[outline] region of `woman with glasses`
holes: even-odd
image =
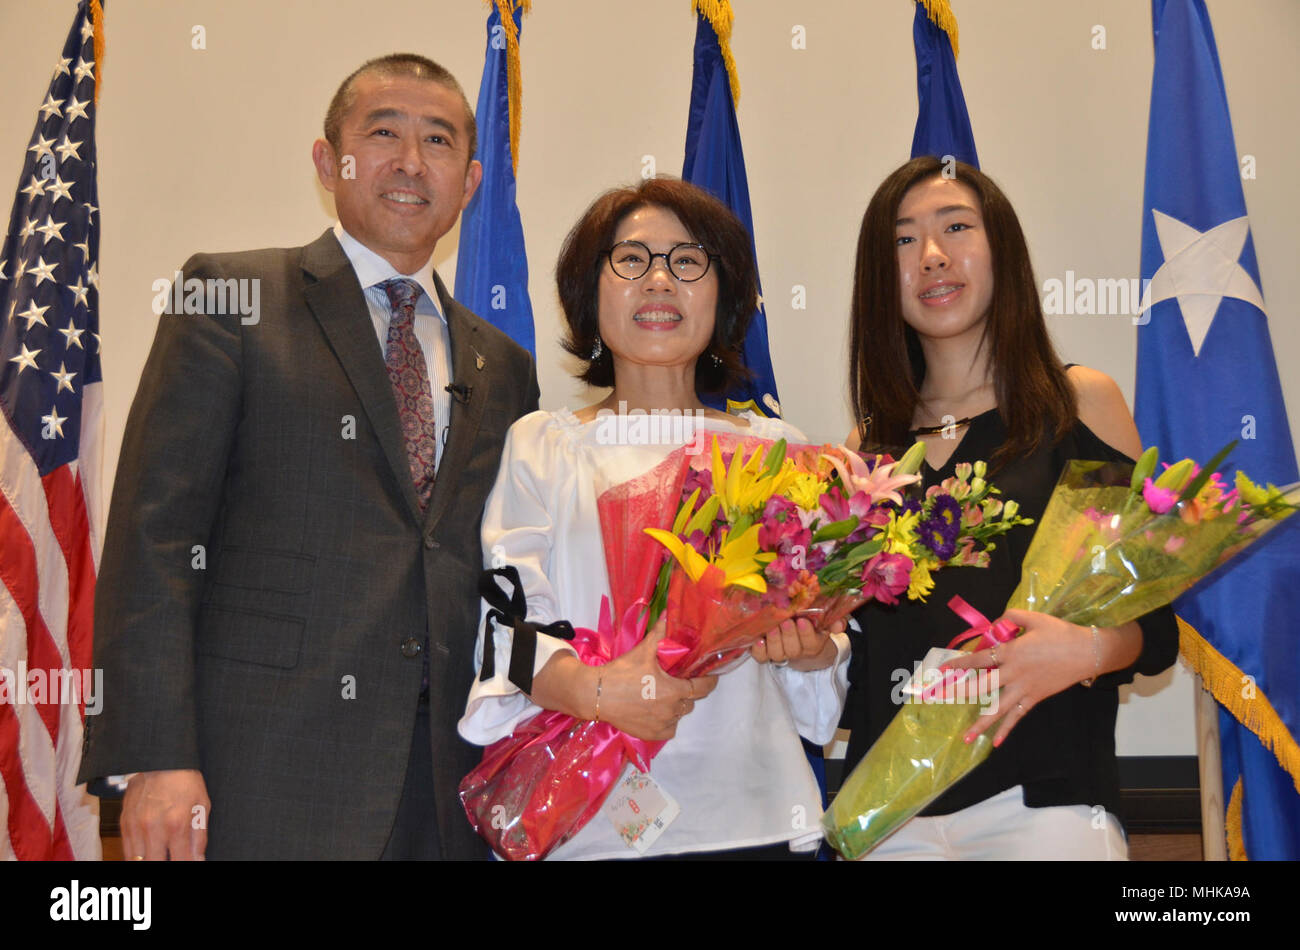
[[[677,180],[653,179],[599,196],[568,235],[557,266],[557,283],[569,333],[563,346],[581,362],[580,380],[611,391],[599,402],[578,410],[540,411],[518,420],[508,433],[498,477],[484,513],[482,539],[486,563],[519,569],[532,623],[568,620],[576,627],[596,628],[602,595],[610,593],[595,499],[600,488],[640,475],[693,437],[697,429],[803,442],[800,432],[778,419],[728,415],[706,408],[699,394],[725,391],[745,373],[738,354],[758,295],[750,235],[725,206],[698,188]],[[465,739],[483,745],[497,741],[541,709],[559,710],[585,720],[600,718],[641,739],[669,741],[651,763],[650,777],[668,807],[660,817],[668,824],[643,856],[733,856],[771,858],[810,853],[817,847],[821,797],[798,736],[823,744],[833,736],[847,686],[847,637],[814,629],[805,621],[784,624],[753,649],[753,657],[721,675],[682,680],[665,675],[654,654],[663,633],[663,620],[635,649],[603,667],[586,667],[563,640],[538,633],[527,692],[509,678],[514,645],[498,626],[493,677],[475,681],[459,729]],[[550,857],[565,859],[636,858],[642,851],[622,840],[606,808]],[[612,425],[621,415],[658,412],[688,425]]]
[[[1096,370],[1062,364],[1051,345],[1019,220],[995,182],[971,166],[918,157],[895,171],[881,184],[865,212],[858,247],[852,310],[850,380],[858,431],[851,438],[868,448],[926,442],[929,456],[921,472],[927,487],[953,475],[959,463],[989,462],[989,476],[1026,516],[1039,520],[1067,459],[1132,460],[1142,451],[1136,426],[1114,381]],[[952,665],[993,669],[1002,715],[983,717],[965,738],[985,731],[996,747],[989,758],[868,855],[868,859],[1124,859],[1128,849],[1118,820],[1119,778],[1114,744],[1119,686],[1139,674],[1155,675],[1173,664],[1178,649],[1173,612],[1165,609],[1116,628],[1081,627],[1038,613],[1010,611],[1007,618],[1025,629],[1019,638],[956,660]],[[863,633],[853,635],[852,690],[843,724],[851,731],[846,769],[857,763],[899,711],[900,686],[931,648],[945,646],[970,625],[947,605],[958,594],[992,621],[998,620],[1018,583],[1033,529],[1015,529],[997,543],[987,568],[941,571],[925,603],[868,604],[856,614]]]

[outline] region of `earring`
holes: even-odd
[[[715,353],[710,352],[709,356],[712,363],[714,367],[719,367],[723,365],[723,361],[721,357]]]
[[[597,334],[591,353],[590,360],[593,362],[599,359],[603,353],[603,347],[601,339]]]

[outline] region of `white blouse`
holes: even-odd
[[[655,855],[761,846],[789,840],[793,850],[812,850],[820,838],[820,792],[797,736],[825,745],[835,733],[847,690],[848,637],[834,634],[838,655],[830,668],[809,673],[757,662],[750,657],[720,676],[717,688],[678,723],[676,734],[651,762],[651,777],[682,809],[646,854]],[[597,492],[647,471],[692,437],[667,425],[648,432],[659,444],[643,444],[647,430],[630,425],[620,434],[610,414],[583,424],[568,410],[534,412],[515,422],[506,438],[500,471],[483,516],[482,541],[485,564],[505,563],[518,568],[527,600],[528,619],[542,624],[566,618],[576,627],[597,628],[601,598],[609,588],[596,504]],[[540,709],[507,678],[510,661],[509,629],[496,629],[495,677],[482,683],[476,675],[458,732],[468,741],[485,746],[505,737]],[[554,859],[637,858],[602,810],[572,839],[551,854]],[[714,419],[700,420],[703,427],[766,439],[805,442],[807,438],[785,422],[747,414],[748,427]],[[555,651],[572,649],[566,641],[539,634],[534,672],[539,672]],[[481,660],[483,631],[479,624],[476,671]]]

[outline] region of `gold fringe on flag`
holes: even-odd
[[[915,0],[923,6],[929,19],[948,35],[955,60],[959,54],[958,29],[957,20],[950,7],[948,0]]]
[[[703,15],[717,34],[725,68],[728,74],[733,100],[733,105],[737,104],[740,96],[740,86],[735,62],[730,46],[730,41],[734,19],[734,14],[729,0],[692,0],[692,8],[693,12]]]
[[[1226,812],[1225,825],[1229,861],[1248,861],[1242,834],[1242,779],[1238,777],[1231,794]]]
[[[1206,689],[1246,727],[1258,736],[1263,745],[1277,757],[1279,763],[1292,777],[1296,790],[1300,793],[1300,747],[1264,693],[1230,661],[1205,640],[1196,630],[1179,617],[1180,651],[1195,672],[1200,675]]]
[[[515,24],[513,14],[516,9],[521,9],[526,16],[531,10],[531,0],[485,0],[490,6],[494,5],[498,11],[506,40],[507,72],[509,113],[509,130],[513,171],[517,174],[521,120],[522,84],[519,39],[519,31]]]
[[[103,79],[103,68],[105,44],[103,21],[104,14],[100,0],[91,0],[90,9],[93,31],[93,54],[96,71],[94,81],[95,85],[94,98],[97,107]]]

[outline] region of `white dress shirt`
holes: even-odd
[[[384,258],[359,242],[344,230],[340,222],[335,222],[334,233],[351,264],[363,289],[382,355],[386,352],[389,326],[392,314],[391,307],[386,291],[377,286],[391,279],[402,277],[415,281],[423,291],[416,303],[414,322],[415,335],[423,352],[428,370],[437,428],[435,467],[440,462],[448,435],[451,410],[451,397],[446,388],[451,382],[450,335],[445,315],[441,312],[431,269],[426,265],[416,274],[401,274]]]
[[[848,638],[836,633],[837,658],[829,669],[805,673],[748,658],[720,676],[716,689],[679,722],[676,734],[651,763],[650,776],[680,804],[681,812],[649,850],[649,855],[749,847],[788,841],[797,851],[815,847],[820,837],[820,793],[798,736],[823,745],[833,737],[847,691]],[[610,444],[600,420],[582,424],[569,411],[537,411],[517,421],[507,434],[499,475],[484,512],[482,538],[485,563],[492,564],[494,553],[519,570],[527,601],[528,619],[542,624],[565,618],[576,627],[597,628],[602,595],[608,595],[609,584],[596,504],[597,492],[650,470],[678,446]],[[507,678],[510,661],[510,630],[496,629],[495,677],[482,683],[476,677],[458,731],[467,740],[484,746],[506,736],[540,709]],[[636,858],[603,811],[551,856],[558,859]],[[704,428],[801,443],[807,440],[785,422],[750,415],[748,428],[718,420],[704,420]],[[535,672],[559,650],[573,650],[566,641],[539,634]],[[475,665],[483,656],[481,622]]]

